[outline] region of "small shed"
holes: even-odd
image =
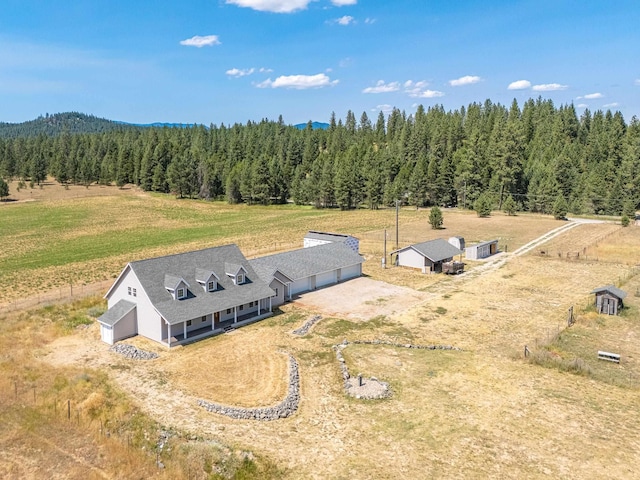
[[[465,250],[465,241],[463,237],[459,236],[454,236],[449,238],[448,242],[455,247],[461,250]]]
[[[477,260],[478,259],[482,259],[498,253],[498,239],[487,241],[478,243],[472,246],[466,247],[465,251],[465,255],[467,259]]]
[[[335,233],[315,231],[309,231],[304,238],[303,247],[307,248],[329,243],[344,243],[357,253],[359,252],[359,240],[351,235]]]
[[[396,254],[395,265],[400,266],[404,266],[421,269],[423,273],[435,273],[442,272],[443,263],[451,261],[455,255],[461,254],[462,250],[455,247],[443,239],[442,238],[411,245],[391,252],[391,255]]]
[[[620,310],[624,307],[623,300],[627,294],[620,289],[612,285],[602,286],[591,291],[592,294],[595,294],[595,303],[597,312],[603,314],[614,315],[618,315]]]

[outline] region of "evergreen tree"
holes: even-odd
[[[478,197],[474,203],[474,209],[479,217],[486,217],[491,215],[492,207],[492,200],[489,194],[485,192]]]
[[[568,207],[566,199],[562,195],[558,195],[553,205],[553,212],[554,218],[558,220],[565,219],[568,212]]]
[[[514,215],[517,209],[517,206],[515,201],[511,195],[508,195],[504,201],[503,204],[503,211],[509,215],[509,216]]]
[[[440,208],[436,206],[431,208],[429,218],[429,222],[432,229],[441,229],[443,225],[443,216],[442,212]]]
[[[8,185],[2,177],[0,177],[0,200],[5,200],[3,199],[9,196],[9,187]]]

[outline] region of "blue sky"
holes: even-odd
[[[573,102],[580,114],[586,108],[620,110],[627,121],[640,114],[640,3],[636,0],[441,1],[429,0],[80,0],[3,0],[0,15],[0,121],[21,122],[48,113],[75,111],[132,123],[171,122],[214,124],[277,119],[281,113],[286,124],[328,120],[332,111],[341,119],[351,109],[358,119],[365,110],[371,119],[395,106],[411,114],[418,105],[442,104],[448,110],[487,99],[509,105],[515,97],[521,105],[527,98],[551,98],[556,105]]]

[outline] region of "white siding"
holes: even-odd
[[[134,308],[122,318],[113,326],[112,333],[112,341],[117,341],[137,335],[136,308]]]
[[[426,265],[426,260],[424,256],[416,251],[412,247],[397,253],[397,266],[405,266],[422,269]]]
[[[154,309],[137,277],[130,267],[126,268],[114,289],[112,289],[108,298],[108,307],[110,308],[122,299],[132,302],[137,304],[137,333],[153,340],[160,342],[162,341],[162,319],[155,309]],[[128,287],[136,290],[136,297],[128,294]],[[168,298],[171,298],[168,292]]]
[[[316,288],[320,288],[329,285],[337,283],[336,274],[337,272],[334,270],[332,271],[316,275]]]
[[[342,281],[361,276],[361,272],[362,264],[357,264],[352,266],[341,268],[340,281]]]
[[[303,292],[310,290],[310,277],[306,277],[295,281],[291,285],[291,295],[296,295]]]
[[[113,345],[114,341],[113,340],[113,331],[112,327],[108,325],[100,324],[101,340],[106,343],[110,345]]]

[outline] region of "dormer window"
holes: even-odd
[[[183,288],[178,288],[177,291],[177,295],[176,293],[177,299],[182,299],[186,296],[185,293],[185,289]]]
[[[236,284],[239,285],[244,283],[244,276],[242,273],[238,273],[236,277]]]
[[[216,290],[216,282],[214,281],[209,281],[207,284],[207,290],[210,292],[212,292]]]

